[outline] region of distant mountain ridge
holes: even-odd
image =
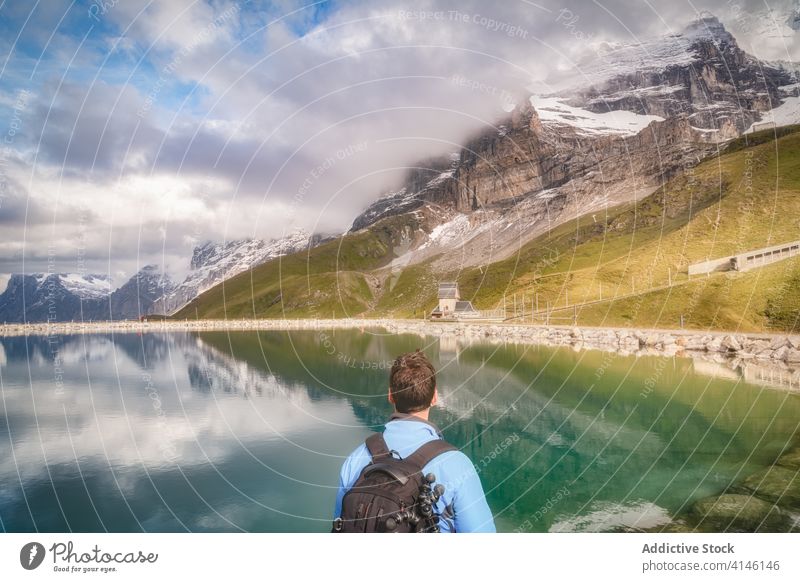
[[[148,265],[142,269],[120,288],[112,291],[111,281],[106,275],[90,274],[85,275],[60,273],[46,274],[13,274],[10,278],[6,289],[0,296],[0,321],[10,323],[51,321],[55,322],[108,319],[119,320],[137,318],[141,315],[152,313],[157,307],[157,301],[174,287],[174,283],[154,265]]]
[[[115,291],[112,282],[108,275],[63,273],[43,274],[13,274],[0,298],[0,322],[22,322],[112,320],[134,319],[153,314],[171,314],[208,289],[231,277],[272,259],[299,251],[319,243],[324,237],[297,230],[284,237],[267,241],[249,238],[220,243],[209,241],[195,247],[190,260],[191,271],[182,282],[176,283],[155,265],[147,265]]]

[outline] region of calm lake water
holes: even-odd
[[[439,369],[440,405],[431,415],[448,439],[470,456],[478,468],[500,531],[594,531],[661,524],[697,499],[720,492],[727,485],[772,462],[797,433],[800,422],[800,400],[796,394],[700,374],[688,358],[624,357],[600,352],[488,343],[466,343],[412,335],[385,335],[379,330],[290,332],[94,335],[59,337],[0,338],[0,527],[6,531],[328,531],[341,460],[390,415],[386,399],[387,369],[395,355],[421,346]]]

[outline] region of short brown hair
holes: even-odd
[[[416,351],[404,354],[398,357],[394,362],[390,372],[389,389],[396,411],[402,413],[411,413],[421,411],[430,408],[436,388],[436,382],[435,369],[423,352],[418,349]]]

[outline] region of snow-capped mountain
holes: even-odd
[[[397,214],[410,211],[422,205],[423,201],[419,196],[417,191],[410,191],[405,187],[397,191],[388,193],[382,196],[368,207],[364,212],[357,216],[352,225],[351,230],[356,231],[366,227],[386,217]]]
[[[508,256],[523,243],[571,218],[649,195],[666,179],[684,171],[718,149],[719,144],[771,119],[778,124],[800,123],[800,86],[794,66],[765,63],[742,51],[734,37],[716,17],[706,15],[678,33],[629,44],[599,46],[595,56],[570,77],[553,80],[554,93],[534,95],[518,104],[511,114],[466,142],[457,156],[419,163],[393,194],[378,199],[353,221],[353,232],[391,216],[412,216],[420,231],[413,234],[414,243],[399,261],[432,261],[442,269],[485,264]]]
[[[33,274],[29,275],[13,274],[10,278],[6,289],[0,296],[0,321],[9,322],[69,321],[76,318],[81,319],[83,312],[83,302],[86,297],[88,311],[93,315],[97,303],[107,297],[108,293],[100,297],[91,297],[97,293],[95,281],[103,281],[102,276],[90,276],[90,281],[79,275],[54,273],[52,274]]]
[[[269,260],[305,249],[316,240],[300,229],[282,238],[268,241],[256,239],[246,239],[230,241],[222,243],[207,242],[194,248],[190,265],[191,271],[183,281],[175,287],[159,302],[159,306],[169,315],[205,291],[225,280]]]
[[[643,38],[633,43],[611,42],[602,42],[595,45],[593,53],[581,60],[573,70],[556,74],[548,80],[554,92],[561,94],[591,86],[597,86],[614,78],[638,73],[644,75],[661,73],[671,68],[688,66],[697,60],[698,43],[710,41],[720,46],[735,44],[735,39],[716,17],[710,15],[690,23],[683,31],[652,38]]]
[[[70,274],[59,274],[51,276],[58,277],[62,286],[67,290],[81,299],[96,299],[105,297],[111,294],[113,288],[111,279],[106,275],[86,274],[88,275]]]
[[[177,284],[154,264],[145,266],[118,289],[114,290],[110,279],[106,275],[52,274],[15,274],[10,277],[6,290],[0,296],[0,322],[26,322],[135,319],[147,315],[172,313],[203,292],[226,279],[272,259],[302,250],[320,243],[324,238],[318,235],[311,236],[302,231],[296,231],[285,237],[272,240],[245,239],[220,243],[209,242],[195,247],[190,261],[191,271],[181,283]]]
[[[692,23],[683,32],[633,44],[622,44],[603,47],[593,59],[581,64],[572,79],[560,83],[572,85],[550,96],[562,98],[567,105],[599,114],[620,111],[665,118],[687,115],[693,127],[706,130],[710,138],[720,141],[738,136],[771,109],[780,105],[787,95],[780,88],[793,85],[797,79],[793,72],[766,63],[744,52],[731,34],[715,16],[706,16]]]
[[[156,300],[172,289],[173,284],[152,265],[142,269],[120,288],[112,291],[112,281],[106,275],[57,273],[49,274],[15,274],[10,277],[7,288],[0,296],[0,321],[5,322],[85,321],[101,319],[134,319],[154,312]]]
[[[426,198],[435,200],[439,189],[446,187],[448,182],[453,179],[460,160],[460,153],[453,153],[448,156],[421,161],[417,166],[408,171],[403,187],[396,191],[383,195],[356,218],[351,227],[352,231],[360,230],[386,217],[413,210],[421,206]]]

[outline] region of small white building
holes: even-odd
[[[470,301],[461,301],[458,285],[456,282],[444,282],[439,284],[438,297],[439,304],[431,313],[430,318],[445,318],[476,317],[480,313],[475,309]]]

